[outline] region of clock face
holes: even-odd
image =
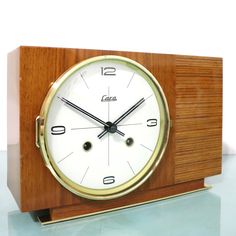
[[[169,117],[167,104],[162,90],[153,77],[146,69],[137,63],[126,58],[115,56],[101,56],[84,61],[74,66],[60,77],[55,83],[49,92],[42,107],[40,116],[44,121],[43,131],[40,140],[40,146],[46,164],[59,182],[65,187],[74,193],[92,199],[109,199],[124,195],[141,185],[151,174],[161,159],[168,139],[169,129]]]

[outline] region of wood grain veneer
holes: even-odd
[[[221,173],[222,143],[222,60],[219,58],[195,57],[179,56],[176,59],[176,144],[175,171],[175,182],[178,183],[205,177]]]
[[[187,191],[194,185],[192,190],[203,187],[203,178],[221,173],[222,127],[222,58],[183,56],[146,53],[61,48],[29,47],[24,46],[17,49],[8,56],[8,165],[8,186],[22,211],[33,211],[41,209],[50,209],[55,218],[60,214],[57,209],[64,209],[68,206],[82,209],[75,214],[83,214],[85,207],[87,212],[102,211],[105,204],[107,209],[153,200],[161,195],[167,196]],[[44,164],[39,151],[35,144],[35,119],[38,115],[45,96],[53,82],[66,70],[78,62],[91,57],[105,54],[125,56],[142,64],[156,77],[166,96],[169,107],[172,126],[166,152],[159,166],[150,178],[139,188],[133,193],[118,199],[105,202],[88,200],[78,197],[61,186],[54,178]],[[10,129],[14,121],[15,129]],[[202,184],[192,185],[195,181]]]

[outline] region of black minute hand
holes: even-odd
[[[141,105],[145,100],[146,99],[142,98],[140,100],[131,107],[117,119],[112,123],[116,125],[119,123],[124,119],[131,113]],[[100,139],[109,131],[105,130],[99,134],[98,137]]]
[[[68,105],[79,111],[84,114],[93,119],[99,123],[107,127],[110,127],[109,124],[108,124],[102,120],[88,112],[80,107],[71,102],[63,97],[57,97],[62,101]],[[124,133],[118,130],[116,130],[117,133],[123,136],[124,136]]]

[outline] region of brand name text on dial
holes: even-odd
[[[116,96],[113,96],[103,95],[101,99],[101,102],[108,102],[117,101],[117,100]]]

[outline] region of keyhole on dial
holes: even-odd
[[[127,138],[126,140],[126,144],[127,146],[131,146],[134,142],[133,138],[129,137],[131,138]]]
[[[91,142],[86,142],[83,144],[83,148],[85,151],[89,151],[92,147],[92,146]]]

